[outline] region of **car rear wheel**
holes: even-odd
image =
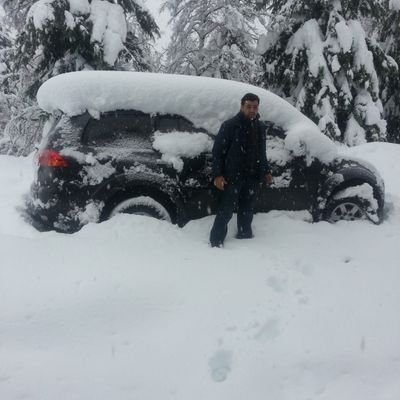
[[[109,218],[121,213],[140,215],[147,216],[170,222],[172,222],[171,216],[169,212],[162,204],[151,197],[147,196],[139,196],[135,197],[129,198],[121,202],[114,207],[109,214]]]
[[[334,199],[329,201],[326,207],[325,212],[325,220],[332,223],[342,220],[346,220],[351,221],[358,220],[367,219],[367,215],[365,211],[365,207],[357,197],[347,197],[349,198]]]

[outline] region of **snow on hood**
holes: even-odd
[[[40,107],[48,113],[60,111],[70,116],[80,115],[87,111],[96,117],[102,112],[135,109],[147,113],[176,114],[184,116],[197,127],[205,129],[215,135],[223,121],[232,117],[239,111],[241,98],[248,92],[254,93],[260,97],[260,106],[259,111],[261,120],[270,121],[286,130],[286,146],[295,155],[304,155],[310,160],[314,157],[329,163],[336,155],[336,146],[322,134],[314,123],[283,99],[262,88],[239,82],[205,77],[139,72],[111,71],[82,71],[58,75],[45,82],[39,89],[37,97]]]

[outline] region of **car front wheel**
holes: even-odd
[[[336,222],[340,220],[346,220],[350,221],[366,219],[368,218],[365,211],[365,207],[360,200],[356,197],[347,197],[349,198],[334,199],[330,200],[327,205],[325,211],[324,215],[324,219],[332,223]]]

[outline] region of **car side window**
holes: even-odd
[[[138,146],[147,148],[151,148],[151,144],[150,139],[152,131],[152,123],[150,115],[138,112],[115,112],[102,114],[100,119],[91,118],[86,127],[83,137],[84,144],[95,146],[105,146],[109,145],[116,146]]]
[[[155,130],[157,131],[168,132],[172,131],[179,130],[179,122],[178,117],[171,115],[163,115],[161,116],[157,116],[155,119]]]
[[[167,114],[165,115],[157,115],[155,118],[155,130],[163,132],[179,131],[188,132],[197,132],[202,131],[194,127],[192,123],[183,117],[176,115]]]

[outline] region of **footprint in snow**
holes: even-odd
[[[218,350],[209,360],[209,365],[211,374],[211,378],[216,382],[222,382],[226,380],[231,370],[232,360],[232,352],[225,350]]]
[[[276,339],[280,334],[281,332],[279,326],[279,320],[276,318],[272,318],[268,320],[267,320],[262,327],[258,329],[257,333],[254,335],[254,339],[261,341],[267,341]]]
[[[286,281],[280,279],[274,276],[270,276],[267,280],[266,284],[276,292],[282,292],[285,290],[286,286]]]

